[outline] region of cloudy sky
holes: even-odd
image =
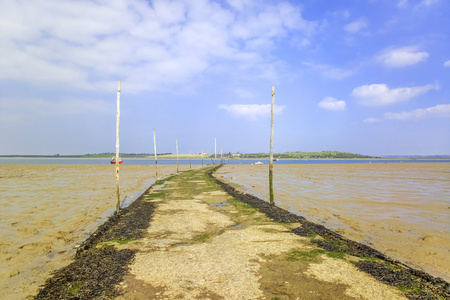
[[[115,151],[116,102],[118,79],[122,82],[120,139],[121,153],[153,153],[153,127],[156,131],[158,152],[174,152],[177,138],[180,153],[214,152],[214,138],[217,138],[217,147],[225,152],[269,152],[271,88],[275,85],[275,152],[337,150],[371,155],[432,154],[450,154],[450,0],[304,0],[300,1],[206,0],[153,1],[145,0],[52,0],[41,1],[0,0],[0,154],[83,154]]]

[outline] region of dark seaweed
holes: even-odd
[[[142,195],[128,207],[113,215],[103,224],[84,242],[80,246],[77,250],[74,261],[67,266],[53,273],[53,276],[48,279],[34,299],[109,299],[118,296],[119,293],[115,286],[122,281],[123,277],[128,271],[128,267],[137,251],[126,249],[118,251],[112,246],[108,246],[102,249],[97,248],[97,244],[108,241],[124,241],[141,238],[144,236],[145,229],[149,226],[156,204],[146,201]]]
[[[57,271],[46,283],[44,287],[34,299],[108,299],[119,295],[118,291],[114,287],[121,282],[125,273],[128,269],[128,265],[134,257],[135,251],[126,249],[118,251],[111,246],[103,249],[82,254],[79,258],[69,265]]]
[[[316,234],[312,231],[302,227],[298,227],[294,229],[293,228],[292,232],[300,236],[304,236],[304,237],[313,235]]]
[[[315,234],[319,235],[322,239],[313,239],[312,242],[325,250],[341,252],[354,256],[362,258],[372,258],[380,262],[362,260],[356,264],[359,269],[368,273],[377,279],[385,283],[402,288],[406,296],[410,299],[418,300],[427,299],[450,299],[450,284],[442,279],[434,277],[422,271],[411,268],[400,262],[392,259],[375,249],[363,244],[347,239],[340,234],[336,233],[322,225],[307,221],[303,216],[299,216],[256,197],[239,191],[233,187],[221,181],[213,176],[213,170],[209,174],[223,190],[241,201],[250,205],[274,220],[281,223],[291,223],[296,222],[301,223],[302,226],[292,230],[292,232],[301,236],[311,236]],[[386,267],[388,264],[391,268]]]
[[[409,299],[419,300],[440,299],[450,299],[450,284],[439,278],[435,278],[424,272],[410,268],[402,269],[398,269],[392,266],[388,267],[378,262],[362,260],[357,263],[358,269],[368,273],[380,281],[390,285],[398,287],[403,290]]]
[[[143,230],[149,226],[154,209],[154,204],[150,202],[144,201],[143,196],[141,198],[135,201],[129,206],[121,210],[120,213],[115,213],[103,224],[84,242],[80,246],[77,250],[76,257],[79,257],[81,253],[97,245],[98,243],[110,240],[126,240],[142,238],[143,236]]]

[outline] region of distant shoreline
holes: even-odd
[[[396,160],[406,160],[423,159],[427,160],[446,159],[450,159],[450,155],[432,155],[428,156],[418,155],[392,156],[388,155],[384,156],[368,157],[325,157],[303,158],[285,157],[277,158],[275,153],[273,157],[279,160],[356,160],[354,159],[363,160],[383,160],[387,159]],[[52,158],[56,159],[61,158],[72,158],[95,159],[108,159],[112,157],[112,155],[92,155],[89,154],[85,155],[0,155],[0,158]],[[198,154],[179,154],[177,159],[214,159],[214,155],[210,155],[210,154],[202,156]],[[154,159],[154,154],[144,155],[137,155],[121,154],[121,158],[132,159]],[[269,156],[263,156],[257,157],[223,157],[223,159],[232,160],[248,160],[269,159]],[[157,159],[176,159],[177,155],[172,154],[157,155]],[[220,160],[220,155],[217,155],[217,160]]]

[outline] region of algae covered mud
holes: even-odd
[[[450,163],[367,164],[274,165],[274,184],[276,204],[304,216],[308,219],[322,224],[353,240],[370,245],[391,257],[433,275],[450,281],[450,262],[447,258],[450,251],[450,222],[449,218],[450,196]],[[227,165],[218,170],[218,178],[226,181],[246,192],[268,200],[268,175],[267,166],[249,165]]]
[[[2,299],[21,299],[34,294],[52,271],[68,264],[75,252],[75,246],[85,240],[115,209],[115,178],[114,165],[25,165],[0,165],[0,192],[1,196],[0,227],[1,232],[0,251],[0,285],[2,292]],[[122,165],[120,169],[120,177],[121,197],[126,205],[149,187],[155,178],[155,168],[150,165]],[[177,171],[175,165],[158,166],[158,176],[166,176]],[[189,165],[182,165],[179,170],[189,170]],[[195,168],[202,166],[191,166]]]

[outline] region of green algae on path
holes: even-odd
[[[137,251],[129,273],[119,285],[119,291],[124,294],[117,299],[259,299],[325,299],[405,299],[401,292],[397,289],[379,282],[369,275],[361,272],[348,260],[330,257],[318,250],[309,237],[303,237],[290,232],[301,224],[281,224],[275,222],[247,204],[242,203],[220,189],[214,179],[207,176],[215,167],[209,167],[204,169],[184,172],[153,188],[146,199],[156,205],[152,220],[143,238],[121,245],[114,243],[118,249],[130,249]],[[316,253],[312,258],[302,259],[302,255],[296,255],[297,259],[288,259],[292,253]]]

